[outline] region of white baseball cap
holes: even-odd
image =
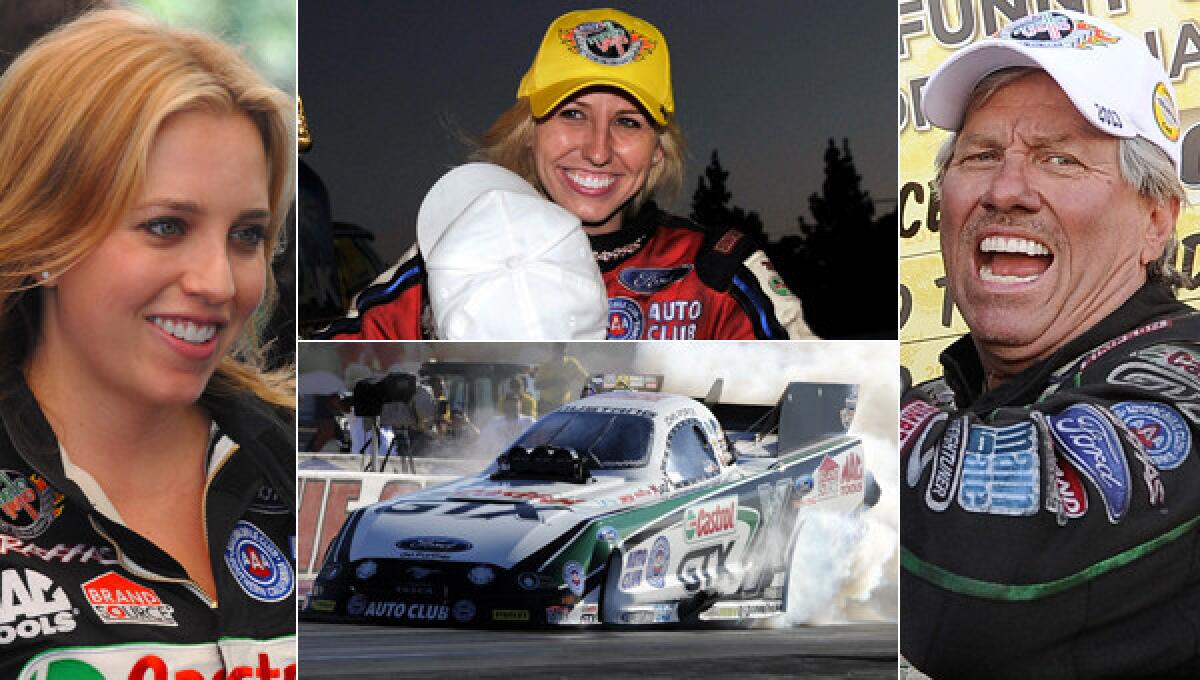
[[[439,338],[453,340],[600,340],[606,337],[608,304],[604,283],[579,218],[548,200],[520,176],[500,166],[486,163],[471,163],[453,169],[435,183],[420,206],[417,222],[418,242],[426,264],[430,302]]]
[[[1175,93],[1164,70],[1143,42],[1120,28],[1073,10],[1050,10],[1018,19],[994,34],[955,53],[932,73],[923,93],[923,109],[928,120],[939,128],[958,130],[962,126],[969,95],[979,81],[988,74],[1006,67],[1027,66],[1041,69],[1054,79],[1082,116],[1105,133],[1119,137],[1143,137],[1163,149],[1179,169],[1181,156],[1180,123]]]

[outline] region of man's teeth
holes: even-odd
[[[992,236],[984,239],[980,244],[980,251],[985,252],[1018,253],[1033,256],[1041,256],[1050,255],[1050,251],[1043,245],[1028,239],[1012,237]]]
[[[215,335],[217,328],[214,324],[197,325],[190,321],[165,319],[152,317],[153,323],[171,335],[187,342],[199,344],[206,342]]]
[[[609,187],[615,182],[616,177],[612,175],[591,175],[574,172],[568,172],[567,175],[572,181],[590,189],[600,189]]]
[[[999,275],[992,272],[990,263],[985,263],[980,267],[979,274],[980,278],[986,282],[1007,283],[1027,283],[1035,281],[1041,278],[1039,274],[1024,276]]]

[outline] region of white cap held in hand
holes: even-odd
[[[579,218],[548,200],[524,179],[500,166],[486,163],[471,163],[453,169],[434,184],[421,205],[417,219],[418,243],[427,268],[429,297],[440,340],[582,340],[605,339],[608,304],[606,290]]]

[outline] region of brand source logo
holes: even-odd
[[[61,587],[56,586],[50,578],[32,569],[19,569],[11,568],[0,572],[0,645],[7,645],[19,638],[28,639],[51,634],[72,632],[76,626],[74,617],[79,611],[74,609]]]
[[[104,624],[141,624],[167,626],[177,626],[172,607],[163,603],[155,591],[134,582],[117,573],[111,571],[82,584],[82,591],[96,614]]]
[[[737,497],[726,499],[719,499],[710,503],[689,508],[686,513],[684,525],[684,531],[685,539],[690,542],[719,537],[735,532],[737,509]]]

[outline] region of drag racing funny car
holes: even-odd
[[[846,433],[854,414],[857,390],[853,385],[791,383],[775,406],[728,405],[661,393],[629,391],[603,392],[568,404],[537,420],[482,473],[355,510],[330,544],[301,618],[426,625],[689,623],[704,620],[750,620],[778,615],[784,611],[796,530],[812,512],[856,513],[878,501],[879,487],[865,467],[862,443]]]

